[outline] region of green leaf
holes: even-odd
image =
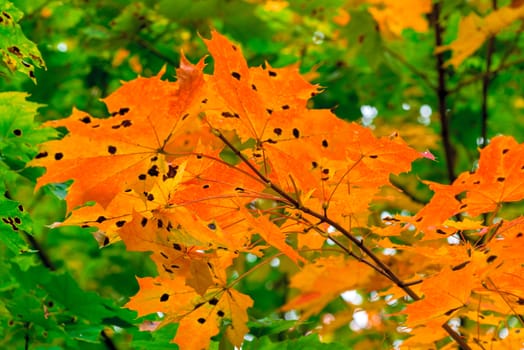
[[[37,47],[33,42],[26,38],[18,22],[24,14],[19,10],[10,2],[6,0],[0,0],[0,52],[1,58],[0,73],[5,75],[4,71],[13,72],[18,71],[28,75],[36,84],[35,71],[35,67],[45,67],[45,64]]]
[[[307,336],[296,339],[289,339],[279,342],[272,342],[270,338],[266,336],[249,342],[244,342],[242,348],[246,350],[264,349],[265,350],[292,350],[296,349],[307,350],[346,350],[347,347],[337,343],[322,343],[319,339],[318,335],[312,334]]]
[[[267,335],[276,334],[290,329],[296,325],[298,321],[292,320],[275,319],[269,317],[255,321],[248,322],[247,326],[249,327],[250,333],[258,337]]]
[[[12,169],[21,169],[30,160],[36,155],[37,151],[36,145],[56,135],[56,131],[51,128],[40,128],[34,120],[38,108],[42,105],[25,100],[29,94],[21,92],[2,92],[0,96],[0,153],[5,162],[9,164]]]
[[[21,211],[21,207],[19,203],[14,201],[5,199],[6,200],[0,200],[0,240],[12,251],[17,254],[29,251],[29,247],[26,241],[22,238],[21,230],[28,232],[32,230],[30,217],[25,212]],[[2,173],[1,168],[0,170],[0,176]]]
[[[52,272],[43,266],[39,266],[31,268],[26,272],[20,271],[15,265],[13,269],[16,272],[17,278],[24,288],[34,288],[34,276],[39,276],[38,286],[44,290],[47,294],[49,299],[62,305],[72,313],[89,321],[95,323],[101,323],[104,318],[110,319],[116,316],[126,319],[131,323],[135,314],[127,310],[114,308],[96,293],[82,290],[75,280],[67,273]]]

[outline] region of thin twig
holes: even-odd
[[[495,34],[489,38],[487,45],[486,54],[486,73],[483,78],[482,82],[481,113],[481,149],[487,145],[487,125],[489,113],[488,110],[488,100],[489,84],[490,84],[492,75],[488,73],[490,73],[492,61],[492,56],[494,51],[495,41]],[[498,8],[497,0],[492,0],[492,5],[494,11]]]
[[[154,55],[171,65],[175,67],[179,66],[178,65],[178,62],[161,52],[154,46],[147,41],[137,36],[135,40],[136,43],[143,48],[147,50]]]
[[[437,86],[435,86],[424,72],[420,70],[409,62],[402,56],[390,48],[386,46],[383,46],[384,50],[414,74],[420,79],[424,82],[425,82],[427,86],[431,88],[432,90],[437,91]]]
[[[383,271],[381,269],[374,265],[370,262],[352,252],[339,241],[331,235],[328,234],[327,237],[343,250],[345,253],[354,258],[359,262],[366,264],[385,277],[389,279],[389,275],[388,275]]]
[[[501,64],[495,69],[488,72],[483,72],[468,79],[462,81],[453,88],[448,90],[448,95],[455,94],[463,88],[467,86],[475,83],[482,79],[486,76],[492,76],[514,66],[519,65],[524,63],[524,58],[519,58],[507,63]]]
[[[390,183],[391,183],[393,187],[397,188],[399,190],[411,200],[416,203],[418,204],[425,205],[429,202],[418,197],[405,186],[399,182],[394,178],[390,178]]]
[[[466,343],[464,338],[449,326],[446,321],[442,326],[442,327],[453,339],[459,345],[461,349],[466,350],[472,350],[470,346]]]
[[[49,257],[45,251],[42,246],[34,236],[24,231],[22,231],[24,235],[29,243],[32,249],[37,251],[37,253],[42,263],[45,267],[51,271],[56,271],[56,267]],[[109,350],[116,350],[118,349],[112,339],[104,330],[101,333],[101,335],[103,342]],[[27,331],[25,339],[26,343],[25,349],[28,349],[29,343],[29,335]],[[27,327],[28,332],[30,327]]]
[[[25,231],[22,231],[26,239],[29,243],[32,249],[33,250],[37,251],[38,256],[45,267],[51,271],[56,271],[56,267],[40,244],[33,235],[32,235]]]
[[[30,340],[29,333],[30,324],[29,322],[25,322],[24,324],[24,328],[26,328],[26,331],[24,337],[25,342],[24,349],[25,350],[29,350],[29,344]]]
[[[444,65],[444,53],[440,53],[436,55],[436,68],[438,75],[438,84],[436,92],[437,93],[438,105],[441,127],[441,136],[445,152],[446,164],[449,182],[452,183],[456,177],[454,172],[455,164],[455,153],[450,138],[448,113],[447,108],[447,100],[448,92],[446,86],[446,73]],[[435,34],[435,44],[437,48],[443,45],[443,33],[444,29],[441,24],[440,12],[441,10],[441,2],[439,1],[433,4],[432,18]]]

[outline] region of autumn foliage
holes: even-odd
[[[405,348],[429,348],[436,342],[474,348],[519,348],[524,338],[509,322],[510,318],[523,322],[524,288],[521,259],[524,227],[523,218],[505,219],[497,215],[503,203],[523,200],[524,147],[509,137],[497,137],[482,151],[477,170],[462,174],[450,185],[427,182],[435,196],[416,214],[378,217],[376,206],[389,199],[381,190],[390,186],[390,176],[409,171],[413,162],[433,162],[429,153],[409,147],[396,132],[386,137],[375,137],[369,128],[339,119],[328,109],[310,109],[307,101],[322,89],[301,78],[297,68],[248,67],[240,48],[215,31],[210,39],[203,39],[213,59],[213,74],[204,73],[205,58],[194,64],[182,56],[176,82],[162,80],[163,71],[153,78],[138,78],[125,84],[104,100],[111,115],[101,120],[76,109],[70,117],[45,124],[68,132],[62,139],[45,142],[32,164],[46,169],[37,186],[73,180],[66,198],[69,216],[61,225],[91,226],[102,247],[122,239],[129,251],[150,251],[159,275],[139,278],[140,291],[126,304],[141,316],[162,311],[164,316],[157,327],[174,322],[180,324],[173,340],[182,349],[207,349],[211,338],[221,333],[235,346],[242,345],[254,299],[236,288],[239,281],[276,257],[289,262],[290,285],[296,292],[281,305],[281,311],[297,310],[302,322],[319,313],[345,290],[356,290],[378,296],[364,305],[376,330],[397,330]],[[347,323],[347,313],[334,314],[335,323],[317,322],[311,329],[328,339],[333,330]],[[381,312],[389,301],[404,298],[408,306],[392,314]],[[260,263],[248,271],[242,263],[247,253],[259,258]],[[502,339],[495,336],[502,324],[509,329],[510,335]],[[458,318],[463,321],[460,329],[453,328],[447,321]],[[372,15],[381,18],[388,15],[377,10]]]

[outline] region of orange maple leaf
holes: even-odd
[[[68,210],[93,200],[105,207],[110,203],[117,193],[141,183],[146,190],[151,187],[151,182],[164,175],[161,171],[168,172],[165,153],[174,150],[180,154],[195,142],[189,131],[200,129],[200,121],[195,113],[191,113],[190,107],[204,83],[202,71],[204,65],[202,60],[195,67],[182,57],[181,66],[177,71],[179,80],[175,83],[160,80],[161,73],[155,78],[140,78],[125,84],[114,93],[104,100],[111,114],[110,118],[104,119],[94,118],[85,113],[75,109],[69,118],[45,123],[46,126],[65,127],[69,132],[63,139],[45,143],[31,165],[36,166],[46,166],[47,172],[37,181],[37,188],[46,183],[53,182],[62,182],[74,179],[67,198]]]

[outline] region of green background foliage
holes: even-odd
[[[37,144],[58,136],[55,130],[39,128],[41,121],[67,117],[74,106],[100,117],[109,115],[100,99],[115,90],[122,80],[155,75],[164,66],[168,67],[164,77],[172,79],[182,50],[194,62],[206,53],[202,40],[214,28],[240,44],[251,65],[270,64],[277,67],[295,64],[326,90],[311,102],[315,107],[332,108],[339,117],[364,123],[383,135],[397,129],[421,152],[428,148],[436,155],[438,162],[416,163],[413,175],[393,179],[418,202],[427,202],[431,194],[417,178],[449,183],[448,164],[442,144],[441,125],[438,115],[438,71],[436,67],[434,28],[423,34],[407,28],[398,39],[384,38],[364,4],[339,0],[321,1],[296,0],[283,9],[273,10],[264,1],[222,0],[139,1],[37,0],[0,1],[0,91],[0,224],[0,314],[0,348],[41,349],[169,349],[177,346],[169,343],[177,326],[168,326],[155,333],[141,332],[134,312],[120,308],[138,288],[135,277],[155,274],[146,254],[128,253],[121,242],[101,250],[88,229],[64,227],[51,229],[53,223],[62,220],[66,214],[63,200],[67,184],[51,184],[35,192],[34,184],[43,169],[25,168],[26,163],[37,154]],[[452,173],[473,169],[481,146],[483,100],[487,115],[487,139],[500,133],[513,135],[520,142],[524,141],[523,96],[522,23],[515,23],[497,36],[490,47],[486,44],[459,66],[446,68],[451,152],[455,160]],[[300,337],[300,325],[294,325],[293,316],[273,311],[289,296],[287,268],[266,266],[241,282],[239,288],[249,293],[255,301],[249,330],[257,339],[246,343],[246,349],[300,348],[305,349],[342,349],[359,342],[364,335],[344,329],[336,338],[341,344],[320,344],[317,336]],[[444,44],[456,38],[460,18],[470,13],[484,14],[490,7],[481,1],[449,0],[443,4]],[[352,18],[346,26],[332,20],[345,7]],[[483,78],[487,69],[488,55],[493,74],[487,92],[483,93]],[[340,300],[329,306],[334,309],[348,307]],[[217,338],[213,344],[217,348],[225,346]],[[499,7],[510,1],[499,1]]]

